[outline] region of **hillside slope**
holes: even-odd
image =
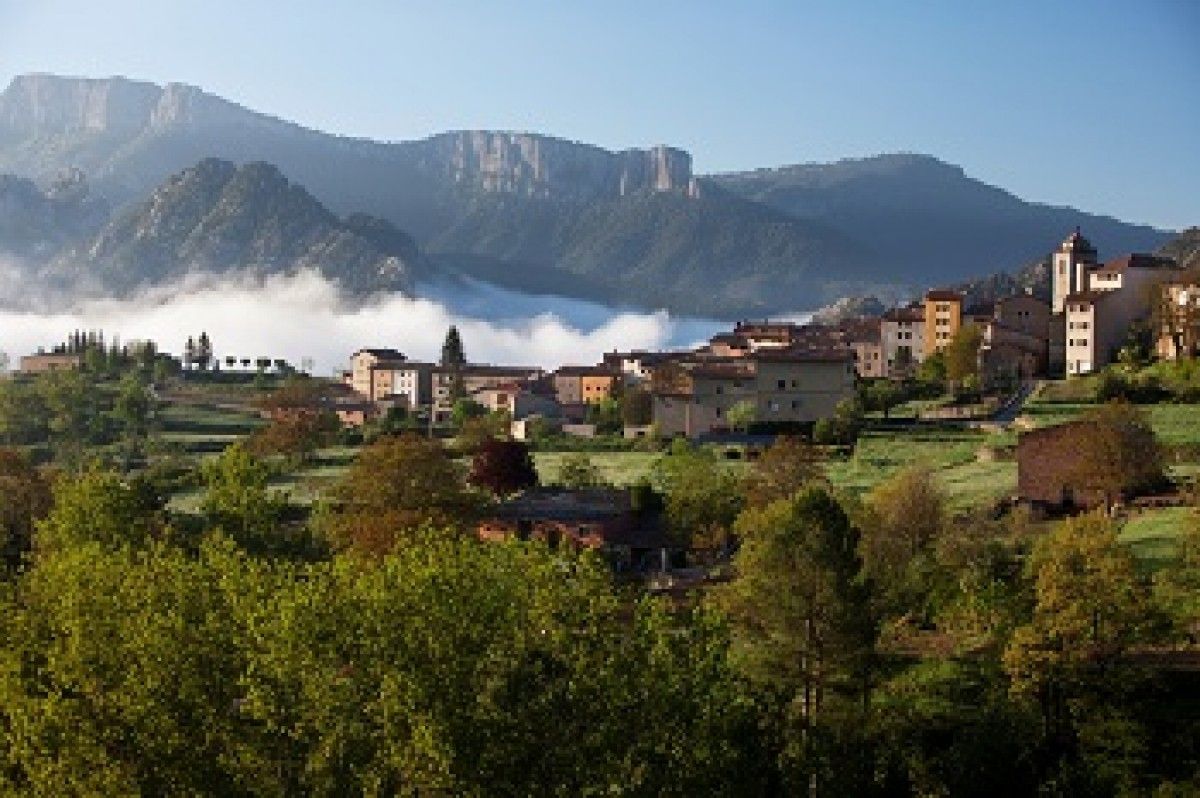
[[[1200,270],[1200,227],[1190,227],[1161,247],[1159,254],[1174,258],[1181,267],[1194,270]]]
[[[411,290],[418,257],[417,248],[409,237],[386,222],[361,215],[339,220],[301,187],[289,182],[275,167],[257,162],[241,166],[215,159],[207,159],[169,179],[145,200],[103,227],[92,239],[57,257],[46,272],[52,282],[90,294],[118,294],[142,287],[173,282],[192,272],[217,273],[241,272],[261,276],[314,268],[334,280],[351,293],[362,294],[383,290]]]
[[[1105,258],[1157,248],[1171,236],[1169,232],[1070,209],[1028,202],[966,175],[960,168],[923,155],[895,154],[823,164],[810,164],[712,176],[713,181],[733,192],[799,218],[816,221],[852,237],[869,237],[878,251],[887,252],[893,268],[921,277],[926,286],[959,281],[970,275],[1008,270],[1041,257],[1077,225],[1083,228]]]

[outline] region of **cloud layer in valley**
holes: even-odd
[[[0,351],[7,352],[15,362],[18,356],[60,342],[74,329],[101,330],[125,340],[153,339],[164,349],[178,354],[188,336],[208,331],[218,356],[285,358],[294,363],[313,357],[317,374],[344,367],[352,350],[365,346],[396,347],[414,359],[436,359],[448,325],[459,325],[471,361],[554,367],[564,363],[591,363],[612,349],[651,349],[691,345],[719,327],[715,323],[672,319],[667,313],[614,312],[593,305],[548,297],[532,299],[491,288],[481,304],[478,290],[439,291],[436,299],[415,299],[394,295],[360,305],[347,304],[333,285],[313,272],[261,280],[191,277],[186,283],[126,300],[89,300],[68,311],[41,314],[0,309]]]

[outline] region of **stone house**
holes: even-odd
[[[28,374],[37,374],[55,371],[78,369],[82,363],[82,356],[77,353],[48,353],[40,352],[36,354],[21,356],[19,364],[20,372]]]
[[[823,349],[800,349],[766,350],[739,357],[718,357],[702,354],[676,364],[670,373],[656,375],[653,393],[653,422],[662,435],[694,437],[731,428],[728,415],[733,407],[745,402],[753,406],[756,423],[807,424],[832,415],[837,404],[855,392],[856,370],[853,352],[847,347]]]
[[[596,404],[611,396],[621,383],[621,374],[606,365],[597,366],[563,366],[553,373],[554,390],[559,404],[564,405]]]
[[[375,401],[389,396],[393,393],[394,369],[406,362],[407,358],[399,351],[387,348],[365,348],[352,353],[350,360],[351,365],[349,383],[350,387],[361,396],[371,401]]]
[[[1131,326],[1148,318],[1158,298],[1158,285],[1177,281],[1180,273],[1172,260],[1154,255],[1132,254],[1098,265],[1096,248],[1077,229],[1062,242],[1052,259],[1052,315],[1048,332],[1048,369],[1050,373],[1074,375],[1090,373],[1101,369],[1113,360],[1116,352],[1125,341]]]
[[[396,406],[413,409],[430,404],[432,392],[432,373],[436,366],[430,363],[406,360],[401,362],[388,361],[372,367],[374,392],[373,401],[386,402]]]
[[[981,374],[985,387],[1029,379],[1047,374],[1049,349],[1050,309],[1048,304],[1028,294],[1001,298],[994,304],[991,317],[977,319],[982,332],[980,355]]]
[[[1161,358],[1169,360],[1196,357],[1200,352],[1200,285],[1193,281],[1174,281],[1159,285],[1156,307],[1151,310],[1154,324],[1156,354]]]
[[[924,304],[917,304],[887,311],[881,319],[880,330],[885,376],[892,377],[903,377],[924,360],[925,354],[924,334],[925,330]]]
[[[532,390],[529,386],[516,383],[509,383],[502,385],[483,388],[472,393],[470,398],[477,402],[491,412],[506,411],[514,421],[535,415],[547,418],[557,418],[562,410],[555,397]]]
[[[605,353],[603,357],[603,363],[610,371],[620,374],[623,385],[636,386],[649,384],[652,380],[655,367],[676,357],[677,353],[665,352],[649,352],[636,350],[628,352],[617,352]]]
[[[343,427],[360,427],[373,420],[378,416],[378,409],[375,403],[366,401],[340,400],[330,405]]]
[[[1172,260],[1149,255],[1132,254],[1086,271],[1088,290],[1069,294],[1065,299],[1065,322],[1066,332],[1065,359],[1067,375],[1085,374],[1100,370],[1114,360],[1116,353],[1127,339],[1130,329],[1134,324],[1148,320],[1158,300],[1160,284],[1174,282],[1181,273]]]
[[[867,379],[883,378],[888,376],[887,362],[885,357],[881,331],[882,323],[880,318],[861,318],[847,320],[838,325],[840,336],[854,353],[857,373],[859,377]]]
[[[649,559],[661,562],[660,552],[669,545],[662,527],[661,514],[652,508],[639,506],[633,489],[603,488],[576,489],[556,488],[536,488],[501,502],[479,522],[477,535],[483,541],[524,540],[541,540],[552,547],[565,546],[600,550],[609,555],[619,567],[628,567]]]
[[[448,411],[452,403],[451,398],[454,391],[454,383],[459,380],[464,395],[469,395],[482,389],[510,384],[527,384],[540,380],[543,375],[542,369],[537,367],[515,366],[500,366],[488,364],[468,364],[457,368],[442,366],[435,366],[431,371],[432,401],[439,410]]]
[[[1081,437],[1089,434],[1089,425],[1084,422],[1072,422],[1022,433],[1018,440],[1016,455],[1018,467],[1018,499],[1039,509],[1054,512],[1065,512],[1102,506],[1105,497],[1097,491],[1087,491],[1078,482],[1079,459],[1076,455]]]

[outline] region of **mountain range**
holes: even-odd
[[[63,286],[114,292],[175,278],[188,269],[278,271],[313,265],[354,291],[415,290],[429,276],[464,275],[510,288],[697,315],[733,317],[810,309],[851,293],[892,297],[1030,263],[1054,247],[1068,230],[1080,224],[1104,255],[1157,248],[1171,233],[1075,210],[1026,202],[929,156],[903,154],[719,175],[696,175],[690,154],[667,145],[618,151],[526,132],[456,131],[408,142],[383,142],[330,135],[265,115],[187,85],[29,75],[16,78],[0,96],[0,172],[13,175],[0,189],[0,249],[40,259],[36,266]],[[50,210],[64,175],[87,187],[88,209]],[[70,220],[37,228],[31,218]],[[46,187],[38,199],[24,180]]]

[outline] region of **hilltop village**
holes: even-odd
[[[356,421],[393,410],[426,414],[434,426],[449,421],[455,400],[473,401],[490,412],[508,412],[514,437],[522,438],[533,419],[572,435],[595,436],[590,411],[628,391],[649,394],[625,422],[624,435],[707,439],[734,432],[809,433],[820,420],[836,417],[839,404],[853,398],[861,381],[886,380],[901,383],[925,373],[934,381],[949,380],[958,398],[972,397],[954,417],[989,414],[983,397],[1009,397],[1031,381],[1092,374],[1117,361],[1124,346],[1142,346],[1167,360],[1196,354],[1200,287],[1169,258],[1135,253],[1101,263],[1093,246],[1077,229],[1063,241],[1053,256],[1050,302],[1029,294],[1004,297],[987,306],[967,306],[964,293],[947,289],[928,290],[921,300],[874,317],[847,318],[830,324],[743,320],[694,351],[606,353],[601,363],[564,365],[552,372],[526,366],[412,361],[393,348],[366,348],[356,351],[341,379],[361,400]]]
[[[329,793],[348,783],[361,793],[513,794],[811,794],[815,783],[825,795],[1027,795],[1194,794],[1199,775],[1200,597],[1200,282],[1168,258],[1133,254],[1105,262],[1078,230],[1052,253],[1049,289],[975,306],[964,291],[942,286],[880,315],[815,321],[743,320],[690,351],[618,352],[557,368],[472,362],[470,342],[451,326],[436,362],[407,358],[403,341],[368,341],[332,379],[310,376],[311,364],[226,351],[208,332],[182,333],[180,357],[153,343],[76,330],[0,381],[0,793],[105,794],[207,794],[211,784],[247,785],[246,794]]]

